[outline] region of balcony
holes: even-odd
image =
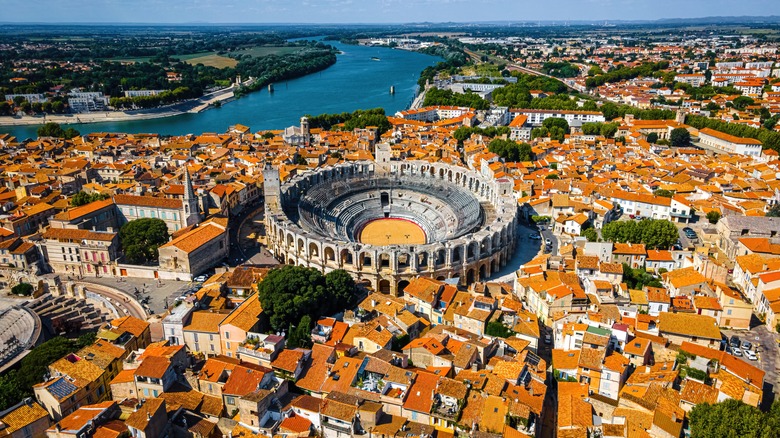
[[[254,344],[246,342],[239,346],[237,350],[238,354],[255,358],[264,361],[269,362],[273,360],[274,350],[268,349],[263,347],[262,343]]]

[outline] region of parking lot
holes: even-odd
[[[780,357],[780,348],[778,348],[778,334],[770,332],[765,324],[758,324],[749,331],[725,330],[721,332],[729,338],[734,334],[743,341],[750,341],[753,345],[753,349],[758,359],[757,361],[751,361],[744,357],[740,358],[758,367],[765,371],[765,390],[776,391],[780,388],[780,363],[777,362]],[[771,385],[771,388],[766,385]]]

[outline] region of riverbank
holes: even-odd
[[[234,85],[204,95],[199,98],[180,102],[162,107],[148,109],[125,111],[107,111],[58,115],[32,116],[6,116],[0,117],[0,126],[34,126],[52,122],[62,125],[99,123],[104,122],[123,122],[165,118],[190,113],[195,114],[205,110],[216,104],[228,103],[234,99]],[[241,84],[243,86],[252,86],[255,80],[251,78]]]
[[[154,118],[137,120],[131,118],[120,121],[108,121],[104,112],[98,113],[104,120],[88,124],[67,124],[80,132],[156,133],[166,136],[197,134],[205,132],[225,132],[231,125],[240,124],[250,127],[252,131],[282,128],[299,124],[301,116],[309,114],[352,112],[358,109],[383,107],[388,115],[407,109],[419,91],[417,84],[421,70],[442,61],[438,57],[402,50],[394,50],[386,48],[345,45],[335,42],[336,49],[342,52],[336,63],[322,70],[293,79],[274,81],[274,92],[268,92],[267,84],[255,91],[244,94],[229,103],[219,106],[211,105],[207,110],[161,118],[156,114]],[[21,140],[37,137],[37,125],[21,126],[0,126],[0,133],[7,133]],[[370,57],[380,57],[382,62],[372,61]],[[395,87],[395,95],[389,92],[391,86]],[[43,123],[40,117],[36,122]]]

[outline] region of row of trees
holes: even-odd
[[[67,139],[71,139],[80,136],[80,132],[73,128],[63,129],[59,124],[52,122],[48,122],[42,126],[37,129],[37,133],[38,137],[51,137]]]
[[[109,198],[111,196],[109,194],[96,192],[88,193],[82,190],[77,193],[71,198],[70,202],[71,206],[76,207],[88,204],[95,201],[104,200]]]
[[[579,76],[580,71],[578,66],[574,64],[567,62],[545,62],[542,67],[542,72],[555,77],[562,78],[570,78]]]
[[[485,100],[481,98],[478,94],[471,92],[461,93],[457,93],[447,89],[431,88],[426,93],[423,106],[431,106],[440,105],[470,107],[479,110],[485,110],[489,108],[490,104]]]
[[[357,128],[364,128],[368,126],[374,126],[378,128],[378,134],[380,135],[390,130],[392,126],[388,120],[384,108],[376,108],[365,110],[357,110],[351,113],[347,112],[328,114],[322,114],[315,116],[307,115],[310,127],[328,130],[334,129],[335,125],[343,124],[345,130],[351,131]]]
[[[754,128],[744,124],[728,123],[723,121],[700,116],[688,115],[685,123],[698,129],[708,128],[738,137],[751,138],[761,141],[764,148],[780,151],[780,133],[763,128]]]
[[[607,83],[618,82],[642,76],[650,76],[659,71],[669,68],[669,61],[662,61],[657,63],[649,62],[636,67],[618,67],[613,69],[608,72],[590,77],[586,78],[586,87],[591,88],[598,87]]]
[[[603,136],[607,138],[613,138],[617,132],[619,125],[616,123],[607,123],[589,122],[582,125],[583,134],[588,135],[599,135]]]
[[[166,90],[156,95],[128,97],[113,97],[109,99],[109,105],[115,108],[150,108],[174,103],[186,99],[200,97],[187,87],[178,87],[172,90]]]
[[[461,143],[472,136],[474,134],[486,136],[491,138],[510,134],[510,128],[507,126],[494,127],[494,126],[484,128],[476,127],[461,126],[454,131],[452,136]]]
[[[657,249],[666,250],[676,243],[679,237],[679,233],[675,225],[671,222],[667,220],[655,219],[643,219],[639,221],[630,220],[628,221],[614,221],[609,223],[604,226],[601,232],[602,238],[607,241],[623,243],[645,244],[648,249]]]
[[[738,400],[728,399],[716,404],[701,403],[694,406],[689,415],[689,422],[692,438],[714,438],[729,437],[752,438],[774,437],[779,436],[777,432],[780,428],[780,402],[774,401],[767,413]]]
[[[509,162],[516,162],[529,161],[533,159],[533,154],[531,146],[526,143],[518,143],[511,140],[497,139],[493,139],[488,146],[489,151],[497,154]]]

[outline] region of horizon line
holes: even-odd
[[[755,19],[759,21],[768,21],[774,18],[780,18],[778,15],[724,15],[720,16],[672,17],[653,19],[628,18],[624,19],[609,19],[605,18],[593,19],[556,19],[500,20],[456,21],[398,21],[378,22],[285,22],[281,21],[271,22],[220,22],[198,21],[174,22],[101,21],[0,21],[0,26],[11,25],[159,25],[165,25],[182,26],[186,25],[205,26],[224,26],[228,25],[251,26],[267,26],[312,25],[318,26],[349,25],[368,25],[372,26],[391,25],[452,25],[483,24],[515,24],[538,23],[561,25],[569,23],[655,23],[673,20]]]

